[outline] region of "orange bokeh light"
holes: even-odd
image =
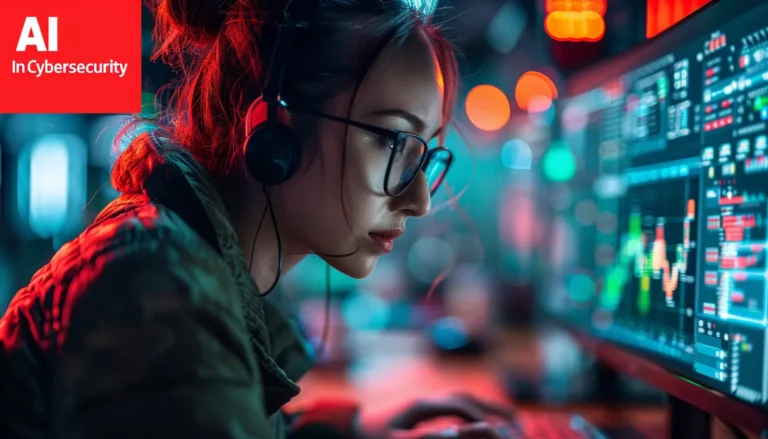
[[[522,110],[532,112],[542,112],[549,109],[553,100],[558,97],[558,92],[556,87],[552,80],[544,74],[536,71],[530,71],[523,74],[518,81],[515,90],[515,99],[517,104]]]
[[[490,85],[478,85],[469,92],[466,99],[466,112],[469,119],[477,128],[486,131],[495,131],[505,126],[510,118],[511,110],[509,101],[504,93],[499,89]]]
[[[604,19],[597,13],[593,11],[585,11],[581,12],[569,11],[556,11],[549,14],[545,21],[545,29],[548,35],[553,39],[560,41],[584,41],[593,42],[601,40],[605,34],[605,26]]]
[[[606,2],[603,0],[547,0],[545,7],[547,14],[558,11],[573,11],[577,12],[592,11],[597,13],[601,16],[604,16],[606,9]]]
[[[584,41],[593,42],[601,40],[605,34],[605,23],[603,17],[606,11],[606,2],[602,0],[547,0],[546,7],[547,15],[545,19],[545,30],[550,37],[559,41]]]

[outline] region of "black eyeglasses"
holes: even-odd
[[[434,195],[444,179],[453,161],[453,156],[451,151],[441,146],[430,149],[425,139],[416,134],[397,130],[379,127],[319,112],[302,110],[289,109],[292,113],[304,114],[342,123],[370,132],[389,140],[391,151],[384,180],[384,192],[391,197],[396,197],[405,192],[417,176],[419,171],[423,171],[426,177],[430,195]]]

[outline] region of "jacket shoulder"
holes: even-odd
[[[11,330],[20,325],[30,327],[22,333],[32,336],[44,350],[55,342],[54,333],[62,333],[64,322],[61,318],[78,298],[77,291],[86,291],[101,273],[110,273],[110,279],[100,279],[101,283],[139,282],[143,268],[174,270],[179,274],[209,273],[221,283],[229,280],[224,262],[210,245],[206,242],[174,212],[143,197],[121,198],[106,207],[93,224],[72,240],[62,246],[47,264],[35,273],[29,283],[15,294],[0,324],[0,341],[8,347],[28,340],[9,340],[21,332]],[[152,267],[141,267],[151,262]]]

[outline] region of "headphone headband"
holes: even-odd
[[[319,0],[289,0],[284,10],[285,19],[282,23],[278,23],[278,29],[277,36],[270,61],[270,66],[268,70],[262,95],[262,100],[267,104],[267,120],[276,122],[280,96],[286,71],[296,34],[298,30],[309,28],[319,5]]]

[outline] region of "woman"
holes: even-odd
[[[319,437],[501,437],[483,421],[493,409],[468,397],[417,403],[393,416],[370,414],[350,404],[325,404],[284,420],[280,408],[300,391],[295,382],[310,367],[304,344],[277,310],[262,295],[307,254],[316,253],[341,272],[359,279],[371,273],[379,256],[389,251],[409,218],[429,213],[431,193],[438,187],[451,156],[445,150],[427,151],[426,143],[440,134],[450,115],[456,78],[452,52],[437,31],[420,14],[397,0],[323,0],[310,11],[308,27],[299,22],[294,41],[273,52],[280,38],[275,26],[286,12],[285,5],[263,5],[255,0],[157,0],[154,4],[158,56],[181,72],[168,112],[149,133],[133,124],[121,136],[135,135],[114,166],[111,182],[123,194],[100,213],[93,225],[59,251],[15,297],[0,325],[0,388],[3,392],[0,437],[156,438],[277,438],[289,433]],[[291,146],[277,141],[279,150],[262,150],[277,135],[255,136],[266,122],[288,128],[297,137],[295,156],[286,163],[284,179],[264,174],[259,157],[271,160]],[[455,414],[469,421],[458,428],[424,434],[407,430],[422,419]],[[285,73],[276,90],[267,83],[277,56],[284,56]],[[270,103],[281,101],[279,112]]]

